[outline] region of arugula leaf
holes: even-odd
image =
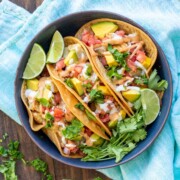
[[[129,53],[127,52],[122,53],[118,51],[118,50],[113,48],[111,44],[108,44],[108,51],[111,52],[114,58],[120,65],[126,69],[126,71],[129,71],[130,70],[128,66],[127,67],[126,58],[128,57]]]
[[[90,98],[91,102],[95,102],[99,104],[103,103],[104,101],[104,96],[101,90],[98,90],[95,89],[91,90],[90,94]]]
[[[4,161],[3,164],[0,165],[0,174],[1,172],[4,176],[4,179],[7,180],[16,180],[18,179],[16,174],[15,173],[15,164],[16,162],[11,160],[9,161]]]
[[[89,64],[85,74],[88,76],[91,76],[92,72],[92,66]]]
[[[148,87],[151,89],[159,91],[165,91],[163,90],[167,89],[168,85],[168,82],[165,80],[160,80],[160,76],[158,74],[157,76],[157,71],[156,69],[151,73],[148,83]]]
[[[39,100],[40,104],[41,104],[46,107],[49,107],[50,105],[49,101],[48,100],[44,98],[40,98]]]
[[[85,109],[85,112],[89,120],[95,120],[97,119],[93,116],[95,115],[92,115],[89,111]]]
[[[76,108],[81,110],[82,111],[86,110],[85,109],[84,107],[81,103],[77,103],[75,106]]]
[[[72,83],[70,78],[65,79],[64,81],[67,85],[68,86],[71,88],[74,88],[74,85]]]
[[[80,121],[75,118],[74,118],[71,123],[70,125],[66,126],[66,127],[62,132],[63,136],[68,139],[71,140],[76,140],[80,138],[78,138],[80,135],[80,133],[82,129],[83,125]]]
[[[45,128],[47,128],[52,127],[54,119],[54,118],[48,111],[45,116],[46,121],[46,125]]]
[[[86,91],[89,92],[91,91],[92,85],[91,83],[86,83],[88,84],[83,84],[83,87],[86,88]]]
[[[108,68],[109,70],[108,69],[107,74],[111,79],[115,77],[118,79],[118,80],[122,78],[122,75],[118,74],[117,69],[115,66],[110,67]]]
[[[138,85],[143,85],[143,84],[147,85],[148,84],[148,80],[146,76],[144,75],[140,77],[135,79],[134,82]]]

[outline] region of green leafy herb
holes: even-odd
[[[5,140],[8,136],[7,132],[6,134],[5,132],[3,135],[3,140]]]
[[[85,74],[88,76],[91,76],[92,74],[92,66],[89,64]]]
[[[45,127],[47,128],[52,127],[54,119],[54,118],[48,111],[48,114],[47,112],[45,116],[46,122],[46,126]]]
[[[98,177],[97,177],[92,180],[102,180],[102,178]]]
[[[138,85],[143,85],[143,84],[147,85],[148,84],[148,80],[146,76],[144,75],[138,78],[136,78],[134,82]]]
[[[131,151],[136,147],[136,143],[146,138],[147,133],[144,127],[144,118],[143,111],[141,108],[135,115],[131,117],[119,122],[116,128],[117,129],[113,131],[113,135],[110,140],[111,141],[105,141],[103,145],[101,146],[96,147],[92,147],[82,146],[81,149],[86,155],[82,160],[85,161],[96,161],[105,160],[109,159],[116,158],[116,162],[119,162],[125,155]]]
[[[151,89],[159,91],[165,91],[163,90],[167,89],[168,85],[168,82],[165,80],[160,80],[160,76],[158,74],[157,76],[157,71],[156,69],[151,73],[148,83],[148,87]]]
[[[133,104],[135,105],[133,107],[137,110],[139,110],[140,109],[142,105],[141,98],[138,98]]]
[[[23,163],[26,164],[33,166],[38,171],[42,172],[46,178],[47,180],[51,180],[53,179],[52,175],[48,174],[47,171],[47,164],[41,160],[40,161],[34,160],[30,162],[24,160],[23,158],[24,156],[19,150],[20,143],[17,141],[10,141],[7,148],[2,146],[0,146],[0,154],[4,159],[0,165],[0,174],[1,172],[4,176],[5,180],[17,180],[18,178],[15,172],[15,167],[17,159],[18,160],[22,160]]]
[[[74,118],[71,123],[70,125],[66,126],[66,127],[62,132],[62,133],[64,136],[66,138],[70,140],[75,140],[79,139],[80,133],[82,129],[83,125],[80,121],[75,118]]]
[[[84,106],[80,103],[77,103],[75,106],[76,108],[81,110],[84,111],[85,110]]]
[[[85,112],[89,120],[96,120],[95,116],[90,113],[89,111],[85,109]]]
[[[118,74],[117,69],[117,67],[113,66],[108,68],[109,70],[108,69],[107,74],[111,79],[115,77],[115,78],[119,79],[118,80],[122,78],[122,75]]]
[[[92,85],[91,83],[86,83],[88,84],[83,84],[83,87],[86,88],[86,91],[89,92],[91,91]]]
[[[94,89],[92,90],[91,90],[90,94],[90,98],[91,102],[95,102],[99,104],[103,103],[104,101],[104,96],[102,92],[102,91]]]
[[[113,48],[111,44],[108,44],[108,51],[111,52],[114,58],[120,65],[126,69],[126,71],[129,71],[130,70],[128,66],[127,67],[126,58],[128,57],[129,53],[127,52],[122,53],[118,51],[118,50]]]
[[[67,85],[68,86],[71,88],[74,88],[74,85],[72,83],[70,78],[66,78],[68,79],[64,79],[66,80],[64,81]]]
[[[4,161],[3,164],[0,164],[0,174],[1,172],[4,176],[4,179],[7,180],[16,180],[18,179],[16,174],[15,173],[15,166],[16,162],[11,160],[7,161]]]
[[[44,98],[40,98],[39,101],[43,106],[48,107],[50,106],[50,104],[48,100]]]

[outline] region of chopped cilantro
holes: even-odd
[[[39,100],[40,104],[41,104],[46,107],[49,107],[50,105],[49,101],[48,100],[44,98],[40,98]]]
[[[45,127],[47,128],[52,127],[54,119],[54,118],[48,111],[48,114],[47,112],[45,116],[46,122],[46,126]]]
[[[109,67],[107,73],[107,74],[111,79],[115,77],[115,78],[119,79],[118,80],[122,78],[122,75],[118,74],[117,69],[117,67],[113,66],[111,67]]]
[[[118,51],[118,50],[113,48],[111,44],[108,44],[108,50],[111,54],[112,52],[112,54],[114,58],[120,65],[126,69],[126,71],[129,71],[130,70],[128,66],[127,67],[126,58],[128,57],[129,53],[127,52],[122,53]]]
[[[85,109],[84,107],[81,103],[77,103],[75,106],[76,108],[81,110],[82,111],[86,110]]]
[[[86,88],[86,91],[89,92],[91,91],[92,85],[91,83],[86,83],[88,84],[83,84],[83,87]]]
[[[91,102],[95,102],[99,104],[103,103],[104,101],[104,96],[101,90],[98,90],[95,89],[91,90],[90,94],[90,98]]]
[[[71,88],[75,87],[74,86],[72,83],[70,78],[65,79],[64,81],[67,85],[68,86]]]
[[[80,121],[75,118],[74,118],[71,123],[70,125],[66,126],[66,127],[62,132],[63,136],[68,139],[71,140],[77,140],[80,135],[80,133],[82,129],[83,125]]]
[[[140,77],[135,79],[134,82],[138,85],[143,85],[143,84],[147,85],[148,84],[148,80],[146,76],[144,75]]]
[[[158,74],[157,76],[157,71],[156,69],[151,73],[148,83],[148,87],[151,89],[159,91],[165,91],[163,90],[167,89],[168,85],[168,82],[165,80],[160,80],[160,76]]]
[[[102,180],[102,178],[98,177],[97,177],[92,180]]]
[[[5,132],[3,135],[3,140],[5,140],[8,136],[7,132],[6,134]]]

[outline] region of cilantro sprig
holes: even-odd
[[[77,103],[75,106],[76,108],[82,111],[86,110],[85,109],[83,105],[81,104],[83,103]]]
[[[148,82],[148,87],[151,89],[159,91],[165,91],[163,90],[167,89],[168,85],[168,82],[165,80],[160,80],[160,76],[158,74],[157,76],[157,71],[155,68],[154,70],[151,74]]]
[[[144,85],[142,84],[147,85],[148,83],[148,77],[147,79],[146,75],[143,75],[139,77],[134,80],[134,82],[138,85]]]
[[[98,90],[94,89],[92,90],[91,90],[90,94],[90,98],[91,102],[94,102],[100,104],[104,102],[104,96],[101,90]]]
[[[112,54],[114,58],[120,65],[126,69],[126,71],[129,71],[130,70],[128,66],[127,67],[126,58],[128,57],[129,53],[127,52],[122,53],[118,51],[118,50],[113,48],[111,44],[108,44],[108,51]]]
[[[118,74],[117,69],[117,67],[115,66],[111,66],[113,67],[109,67],[107,73],[107,74],[111,79],[115,77],[115,78],[119,80],[120,79],[122,78],[122,75]]]
[[[103,145],[96,147],[91,147],[83,146],[81,147],[82,151],[87,155],[81,160],[86,161],[98,161],[116,158],[116,162],[119,162],[125,155],[131,151],[136,147],[136,143],[146,138],[147,133],[145,129],[144,120],[144,115],[142,109],[133,116],[124,120],[119,122],[116,128],[116,130],[113,130],[113,135],[110,140],[111,141],[105,141]]]

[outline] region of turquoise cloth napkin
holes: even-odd
[[[151,33],[161,46],[166,56],[170,66],[173,78],[173,89],[174,93],[171,113],[167,122],[162,132],[152,146],[139,156],[133,160],[123,165],[112,168],[99,170],[114,180],[119,180],[123,179],[132,180],[130,179],[137,180],[143,179],[150,180],[154,179],[163,180],[180,179],[180,1],[176,0],[151,0],[147,1],[131,0],[118,0],[110,1],[96,0],[92,1],[84,0],[75,1],[67,0],[45,0],[39,8],[32,14],[29,13],[25,10],[5,0],[0,3],[0,93],[1,97],[0,102],[0,109],[20,124],[16,110],[13,96],[14,82],[16,69],[21,56],[24,50],[30,41],[35,35],[39,31],[46,25],[56,19],[69,13],[85,10],[103,10],[115,12],[133,19]]]

